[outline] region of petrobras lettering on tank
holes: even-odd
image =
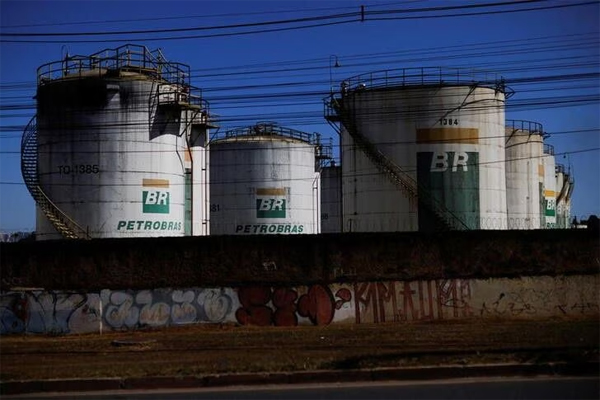
[[[286,218],[286,192],[285,188],[256,188],[256,218]]]
[[[235,232],[237,234],[296,234],[303,233],[305,229],[304,225],[300,224],[247,224],[243,225],[241,224],[237,224]]]
[[[143,179],[142,184],[143,188],[142,193],[142,205],[143,203],[142,212],[145,213],[149,213],[168,214],[170,211],[170,196],[169,187],[170,185],[169,180],[163,179]]]
[[[120,220],[117,224],[117,231],[180,231],[182,227],[182,221],[159,221],[137,220]]]

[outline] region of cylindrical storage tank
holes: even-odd
[[[542,125],[536,122],[515,120],[506,120],[506,179],[507,201],[508,229],[539,229],[543,228],[544,203],[543,184],[544,169],[543,164],[543,141],[544,133]]]
[[[37,182],[50,203],[37,196],[37,238],[42,239],[68,238],[69,230],[47,215],[59,213],[67,217],[91,238],[183,236],[185,232],[186,136],[187,117],[182,118],[182,109],[191,102],[188,67],[182,64],[166,62],[162,55],[140,46],[127,45],[116,49],[110,49],[88,56],[67,57],[64,61],[46,64],[38,70],[37,112]]]
[[[548,144],[544,144],[543,152],[544,154],[543,158],[544,168],[544,200],[545,208],[544,206],[545,226],[547,228],[556,228],[556,187],[555,166],[554,147]]]
[[[242,235],[255,234],[320,234],[320,174],[316,172],[315,145],[312,136],[306,133],[282,127],[272,123],[260,123],[253,126],[227,131],[224,137],[211,141],[209,145],[210,157],[210,182],[211,210],[210,225],[211,235],[236,234]]]
[[[333,164],[324,167],[321,171],[321,224],[321,233],[336,233],[341,232],[341,209],[342,205],[341,190],[341,166]]]
[[[357,76],[342,83],[342,92],[337,113],[341,121],[343,209],[343,231],[430,231],[444,227],[448,229],[505,229],[507,224],[504,132],[506,87],[502,78],[493,74],[441,68],[420,68],[378,72]]]

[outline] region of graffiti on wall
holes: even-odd
[[[25,291],[4,293],[0,295],[0,333],[48,333],[57,334],[95,332],[100,319],[99,304],[99,298],[98,294],[75,293],[52,291]]]
[[[118,291],[102,290],[101,296],[104,307],[103,321],[109,329],[130,329],[148,326],[155,327],[196,323],[216,323],[231,321],[232,313],[235,302],[235,297],[233,289],[225,288],[193,289],[180,290],[164,289],[133,291]]]
[[[245,287],[237,289],[240,305],[236,312],[236,319],[241,325],[278,326],[297,326],[301,319],[306,319],[314,325],[329,325],[334,319],[335,313],[351,300],[352,295],[350,290],[346,288],[340,288],[333,294],[331,288],[325,285],[314,285],[307,288],[304,294],[298,295],[298,289],[292,288],[273,288],[266,286]]]
[[[297,288],[273,288],[266,286],[235,288],[173,290],[165,289],[134,291],[102,291],[101,296],[104,307],[103,321],[108,329],[133,329],[147,326],[154,327],[200,323],[237,322],[244,325],[274,326],[294,326],[306,320],[315,325],[328,325],[334,318],[335,312],[351,300],[351,291],[346,288],[339,289],[334,296],[329,286],[315,285],[308,288],[305,293],[299,295]]]
[[[455,279],[451,280],[404,282],[366,282],[354,284],[355,317],[356,323],[363,323],[368,322],[373,323],[426,320],[467,317],[474,313],[469,304],[471,297],[471,289],[468,281]]]
[[[584,291],[574,292],[574,298],[566,295],[567,291],[554,288],[540,290],[532,287],[526,287],[513,290],[502,291],[489,301],[484,301],[479,310],[479,315],[483,317],[491,316],[494,317],[517,317],[540,316],[548,316],[552,315],[561,316],[595,315],[599,314],[599,309],[598,300],[586,295]]]
[[[600,315],[599,276],[573,276],[564,278],[543,277],[512,279],[411,281],[365,282],[289,287],[252,286],[236,288],[206,288],[102,291],[98,293],[91,293],[27,290],[0,293],[0,334],[29,333],[63,334],[135,329],[199,323],[229,323],[264,326],[327,325],[333,323],[375,323],[436,320],[467,318],[492,318],[587,317]]]

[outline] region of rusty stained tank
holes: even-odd
[[[238,235],[259,234],[313,234],[320,233],[321,222],[320,215],[320,176],[316,163],[317,145],[314,135],[283,127],[269,122],[243,128],[228,130],[223,136],[211,141],[209,145],[210,163],[211,235],[234,234]]]
[[[429,231],[441,229],[507,229],[504,125],[505,121],[505,97],[512,92],[505,86],[503,77],[492,73],[446,68],[412,68],[374,72],[353,77],[342,83],[341,95],[331,101],[327,118],[341,122],[341,153],[343,200],[343,228],[344,232],[393,231]]]
[[[37,238],[41,240],[67,238],[109,238],[175,236],[191,234],[191,225],[185,222],[186,209],[191,206],[191,201],[186,202],[187,192],[192,183],[197,187],[196,196],[200,196],[206,181],[202,174],[190,174],[186,167],[190,129],[206,129],[207,108],[195,88],[190,85],[189,65],[166,61],[160,50],[151,51],[144,46],[126,45],[113,49],[107,49],[88,56],[67,56],[64,60],[48,63],[38,68],[37,117],[25,132],[23,140],[22,170],[25,181],[37,204]],[[207,213],[199,210],[194,217],[197,221],[195,234],[207,234]],[[193,139],[192,145],[197,161],[196,166],[200,171],[205,142]]]
[[[508,229],[539,229],[544,228],[544,180],[543,141],[545,135],[542,124],[536,122],[519,120],[506,120],[506,176],[507,198]]]

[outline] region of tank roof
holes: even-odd
[[[530,135],[539,135],[543,139],[549,137],[549,134],[544,131],[542,124],[537,122],[524,120],[513,120],[507,119],[505,122],[505,128],[507,131],[510,130],[512,131],[508,139],[509,140],[515,133],[520,132],[527,133]]]
[[[290,140],[299,141],[311,144],[316,144],[318,141],[318,134],[312,134],[288,128],[282,127],[275,123],[271,122],[260,122],[254,125],[240,128],[237,128],[226,131],[223,137],[217,139],[216,141],[228,141],[245,140],[252,141],[271,140],[275,139],[280,140]]]
[[[469,69],[454,68],[444,67],[424,67],[420,68],[409,68],[389,70],[380,70],[351,77],[343,81],[341,85],[343,94],[346,91],[350,91],[374,89],[396,89],[406,87],[433,86],[471,86],[475,85],[494,89],[503,92],[508,97],[515,93],[513,90],[506,86],[504,78],[498,73]]]
[[[103,76],[112,72],[117,72],[131,75],[143,76],[153,79],[158,79],[164,82],[174,84],[191,87],[190,82],[190,67],[186,64],[166,60],[160,49],[150,50],[146,47],[141,45],[127,44],[116,48],[108,48],[89,55],[66,55],[63,59],[44,64],[37,69],[37,81],[39,86],[56,80],[98,76]]]

